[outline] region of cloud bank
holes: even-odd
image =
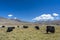
[[[34,21],[45,21],[50,20],[54,20],[56,16],[59,16],[59,14],[55,13],[51,14],[53,15],[49,14],[43,14],[32,19]]]

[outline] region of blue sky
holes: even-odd
[[[32,19],[43,14],[49,14],[56,13],[60,15],[60,0],[0,0],[0,16],[4,17],[8,17],[9,14],[12,14],[14,18],[15,17],[16,17],[23,20],[28,21],[32,21]]]

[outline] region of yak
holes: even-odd
[[[35,26],[36,29],[39,30],[39,26]]]
[[[15,30],[15,27],[8,27],[7,32],[9,32],[13,31],[14,28]]]
[[[51,32],[51,33],[55,33],[55,27],[53,26],[46,26],[46,33]]]

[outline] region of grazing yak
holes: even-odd
[[[51,32],[51,33],[55,33],[55,27],[53,26],[46,26],[46,33]]]
[[[24,25],[23,28],[27,28],[29,27]]]
[[[9,32],[13,31],[14,28],[15,30],[15,27],[8,27],[7,32]]]
[[[18,26],[17,26],[18,28],[20,27]]]
[[[39,30],[39,26],[35,26],[36,29]]]
[[[2,26],[3,29],[5,26]]]

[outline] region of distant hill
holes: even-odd
[[[55,20],[51,21],[36,21],[35,23],[43,24],[47,24],[47,25],[51,24],[56,25],[60,25],[60,20]]]
[[[0,25],[27,25],[34,24],[31,22],[23,21],[19,19],[10,19],[2,17],[0,17]]]

